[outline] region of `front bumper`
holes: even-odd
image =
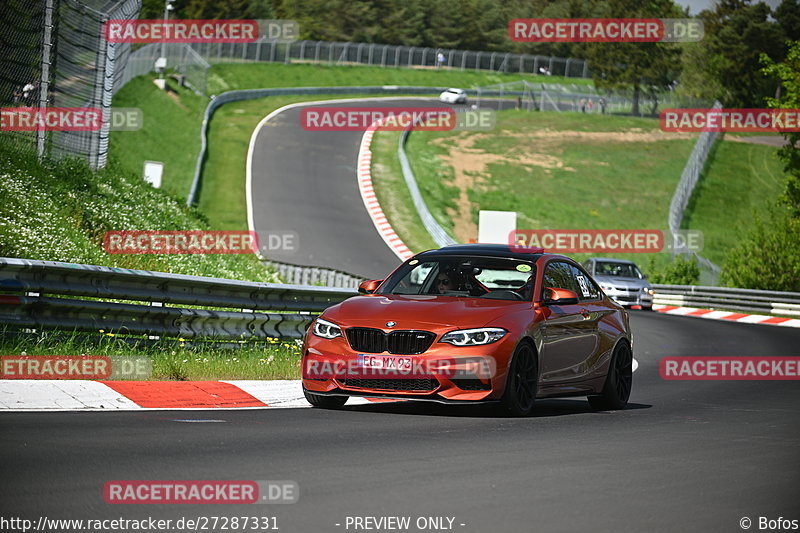
[[[307,391],[317,394],[368,396],[450,402],[476,402],[498,400],[504,391],[508,362],[514,349],[514,340],[507,336],[495,343],[484,346],[456,347],[446,343],[435,342],[427,351],[420,355],[366,354],[353,350],[342,336],[329,341],[309,334],[304,345],[302,360],[303,386]],[[361,368],[360,355],[411,359],[413,364],[410,372],[379,371]]]
[[[620,305],[627,307],[635,306],[652,307],[653,303],[653,295],[638,289],[603,289],[607,296]]]

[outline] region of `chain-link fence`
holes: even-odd
[[[669,227],[674,236],[680,230],[688,203],[705,167],[710,152],[719,135],[718,131],[705,131],[700,134],[684,169],[671,201],[669,213]],[[672,254],[692,254],[697,260],[699,264],[714,281],[721,271],[720,267],[709,260],[700,256],[695,252],[687,250],[675,249]],[[710,109],[722,109],[722,104],[717,100]]]
[[[638,94],[634,95],[634,89],[599,90],[592,85],[534,83],[524,80],[481,87],[477,91],[477,103],[482,97],[517,99],[517,107],[531,111],[537,110],[546,111],[570,111],[590,113],[625,114],[636,114],[640,116],[655,116],[661,108],[707,108],[711,103],[707,101],[685,97],[673,91],[655,89],[648,87],[639,89]]]
[[[425,47],[413,47],[364,43],[312,41],[276,41],[263,38],[253,43],[195,43],[189,46],[209,63],[222,62],[275,62],[290,63],[294,62],[321,63],[341,65],[368,65],[381,67],[471,70],[486,70],[507,73],[537,74],[583,78],[590,77],[588,63],[581,59],[482,51],[450,50]]]
[[[3,0],[3,15],[5,20],[0,30],[0,95],[2,107],[25,107],[48,108],[59,107],[100,109],[103,117],[101,129],[89,131],[46,131],[42,128],[35,132],[12,132],[15,136],[35,142],[39,154],[57,158],[67,155],[85,158],[93,168],[104,167],[107,156],[111,100],[116,79],[120,78],[126,60],[130,53],[130,44],[108,43],[103,36],[103,24],[110,19],[136,19],[141,5],[141,0]]]
[[[209,63],[187,44],[177,43],[152,43],[143,46],[132,53],[125,63],[125,67],[120,77],[115,80],[114,93],[133,78],[154,71],[156,59],[162,56],[162,50],[167,61],[167,69],[176,71],[181,77],[183,83],[198,93],[205,94],[206,90],[207,71],[210,67]]]

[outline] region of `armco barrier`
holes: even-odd
[[[704,286],[665,285],[653,284],[653,288],[655,292],[654,303],[664,305],[705,308],[771,314],[782,316],[800,317],[800,293]]]
[[[98,331],[188,338],[208,338],[234,340],[261,339],[268,337],[301,337],[313,318],[311,315],[356,294],[354,290],[307,286],[247,282],[232,280],[46,261],[0,258],[0,299],[0,326],[15,328],[57,329],[71,331]],[[94,300],[70,298],[98,298]]]
[[[45,261],[0,257],[0,327],[15,329],[54,329],[70,331],[98,331],[196,339],[244,340],[277,337],[300,338],[313,318],[313,314],[355,295],[356,291],[323,287],[261,283]],[[692,306],[800,316],[800,293],[794,293],[713,287],[654,285],[657,304]]]

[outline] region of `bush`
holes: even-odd
[[[674,258],[673,262],[669,264],[661,271],[656,271],[654,257],[650,258],[648,265],[649,281],[655,284],[686,285],[696,285],[699,281],[700,269],[694,257],[687,259],[679,255]]]
[[[800,219],[791,217],[783,211],[773,215],[764,223],[756,216],[753,226],[742,238],[741,242],[727,254],[720,282],[727,286],[754,289],[799,292],[800,288]]]

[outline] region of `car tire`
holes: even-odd
[[[519,417],[528,416],[533,410],[538,387],[538,366],[535,349],[529,342],[522,342],[517,347],[512,357],[506,381],[505,390],[500,403],[508,414]]]
[[[628,402],[632,385],[632,364],[633,360],[632,351],[627,342],[619,342],[614,351],[602,393],[598,395],[588,396],[588,401],[592,409],[599,411],[624,409]]]
[[[347,396],[332,396],[315,394],[307,391],[304,388],[303,392],[306,399],[313,407],[328,409],[337,409],[342,407],[347,402],[348,398]]]

